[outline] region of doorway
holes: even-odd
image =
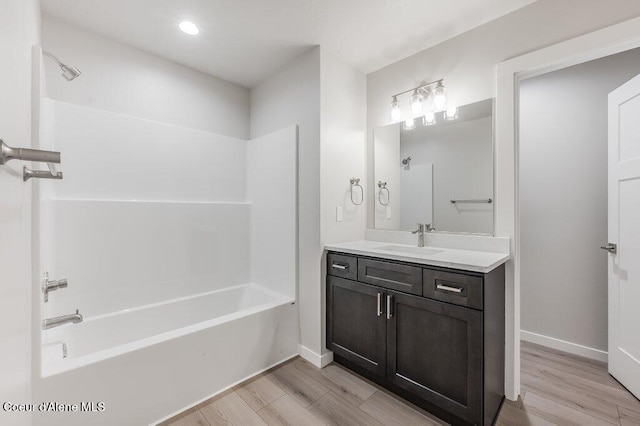
[[[521,277],[521,339],[601,361],[607,361],[607,253],[599,248],[607,242],[607,145],[608,94],[640,73],[640,48],[637,48],[522,80],[519,87],[519,190]]]
[[[506,350],[505,392],[508,399],[516,400],[520,392],[520,326],[522,298],[520,292],[520,225],[518,174],[518,89],[521,80],[578,64],[640,47],[640,17],[639,17],[551,46],[499,63],[496,70],[497,79],[496,96],[496,127],[494,155],[495,159],[495,191],[496,203],[495,210],[496,236],[510,237],[512,260],[506,264],[506,332],[505,338]]]
[[[621,410],[639,408],[640,403],[607,373],[608,283],[608,254],[599,248],[607,243],[608,165],[608,94],[640,73],[640,49],[636,48],[519,80],[518,89],[518,189],[521,322],[521,392],[520,409],[547,420],[582,419],[581,423],[620,422]]]

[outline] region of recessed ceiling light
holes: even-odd
[[[185,33],[191,35],[196,35],[199,33],[199,29],[193,22],[187,21],[183,21],[179,24],[179,28]]]

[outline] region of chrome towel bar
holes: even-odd
[[[485,203],[490,204],[494,201],[490,198],[486,199],[452,199],[449,201],[453,204],[460,203]]]

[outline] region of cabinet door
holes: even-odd
[[[385,371],[386,343],[386,323],[383,308],[384,290],[380,288],[328,275],[327,288],[327,348],[347,360],[383,378]]]
[[[418,397],[447,411],[472,424],[482,424],[482,379],[483,375],[482,352],[482,313],[476,310],[389,291],[387,295],[390,307],[387,334],[387,379],[395,385],[409,391]]]

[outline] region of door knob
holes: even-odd
[[[607,251],[612,254],[616,254],[617,252],[617,245],[613,243],[608,243],[604,246],[601,246],[600,248]]]

